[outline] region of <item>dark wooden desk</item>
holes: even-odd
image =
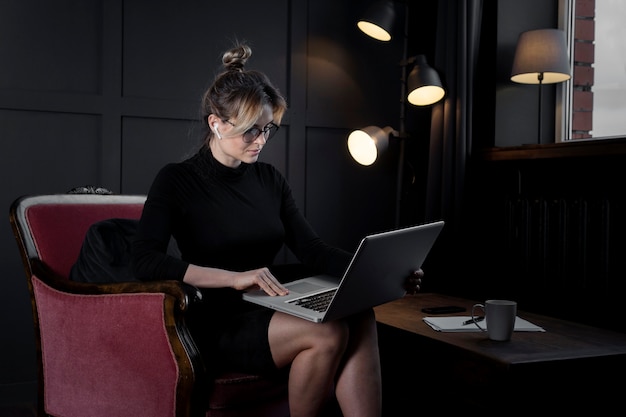
[[[383,371],[386,415],[402,415],[407,412],[410,399],[424,396],[454,411],[483,410],[488,405],[519,403],[520,398],[526,399],[514,409],[541,410],[548,406],[557,411],[569,410],[578,411],[584,406],[596,410],[626,405],[620,396],[626,387],[622,373],[626,368],[626,334],[619,333],[526,312],[519,306],[518,315],[544,328],[547,332],[515,332],[510,342],[495,342],[488,339],[485,333],[449,333],[437,332],[424,323],[422,308],[449,305],[458,305],[466,308],[467,312],[455,315],[469,315],[475,301],[435,294],[418,294],[376,307]],[[494,397],[487,397],[486,392],[494,392]],[[398,375],[404,378],[403,382],[397,380]]]

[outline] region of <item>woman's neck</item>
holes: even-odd
[[[214,158],[216,160],[223,165],[232,168],[236,168],[241,165],[241,161],[237,159],[231,157],[226,154],[222,151],[220,147],[217,143],[215,137],[212,137],[209,142],[209,147]]]

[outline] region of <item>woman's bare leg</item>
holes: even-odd
[[[327,399],[340,363],[348,344],[349,333],[347,324],[342,321],[336,321],[320,324],[310,322],[280,313],[275,313],[270,321],[269,332],[269,341],[272,354],[276,365],[280,368],[291,365],[288,387],[289,391],[289,400],[291,417],[313,417],[317,415]]]
[[[373,310],[348,318],[350,333],[348,346],[338,372],[335,393],[344,417],[358,416],[363,417],[380,417],[382,412],[382,388],[380,363],[376,322]]]

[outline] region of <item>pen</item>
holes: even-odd
[[[463,322],[462,325],[468,325],[474,323],[474,321],[478,322],[484,320],[484,316],[479,316],[481,317],[475,317],[474,320],[470,319]]]

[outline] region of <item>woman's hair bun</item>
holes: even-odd
[[[222,60],[224,66],[226,70],[231,71],[242,71],[247,61],[252,53],[251,49],[247,45],[241,44],[236,46],[230,50],[224,53]]]

